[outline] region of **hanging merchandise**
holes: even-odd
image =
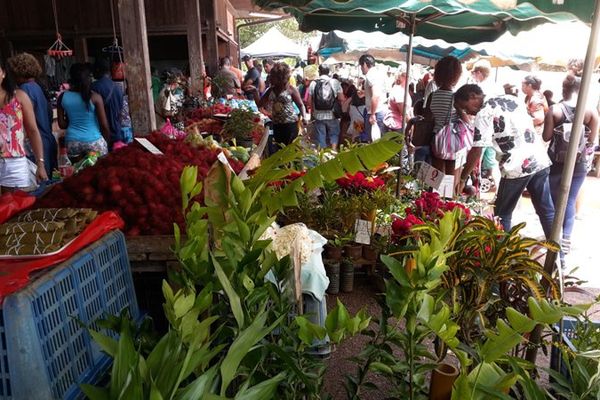
[[[113,36],[113,43],[109,46],[103,48],[102,51],[110,55],[111,63],[111,76],[113,80],[118,81],[125,81],[125,64],[123,60],[123,48],[119,44],[116,32],[115,16],[114,9],[114,5],[113,0],[109,0],[112,24]]]
[[[69,57],[73,55],[73,51],[62,41],[62,37],[59,32],[58,21],[58,16],[56,4],[56,0],[52,0],[54,18],[56,34],[56,40],[50,47],[47,51],[48,55],[55,58],[60,59],[64,57]]]

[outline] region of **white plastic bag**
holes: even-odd
[[[373,142],[380,139],[381,137],[381,131],[378,124],[376,123],[371,125],[371,141]]]

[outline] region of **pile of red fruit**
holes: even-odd
[[[136,143],[113,152],[101,159],[94,165],[54,186],[50,191],[35,204],[36,208],[57,207],[88,207],[101,211],[110,210],[118,212],[126,223],[126,234],[130,236],[168,234],[173,233],[173,222],[184,228],[179,181],[184,165],[197,165],[199,179],[203,179],[217,158],[220,150],[203,147],[193,148],[183,141],[170,139],[159,133],[154,133],[147,138],[165,154],[156,156],[143,149]],[[229,159],[231,166],[238,173],[244,165],[235,159]]]

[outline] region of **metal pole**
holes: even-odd
[[[600,31],[600,2],[596,0],[591,32],[589,39],[580,91],[578,97],[573,125],[566,158],[560,184],[559,198],[556,204],[554,222],[552,228],[550,240],[560,243],[567,202],[569,193],[578,150],[578,146],[582,132],[583,123],[589,89],[591,83],[594,66],[598,35]],[[530,340],[534,346],[531,346],[527,352],[527,360],[534,363],[537,355],[537,345],[540,340],[542,327],[538,325],[531,335]],[[551,274],[554,272],[557,253],[552,251],[547,252],[544,268],[547,273]],[[543,284],[546,290],[549,283],[544,280]]]
[[[415,22],[416,18],[416,14],[411,14],[410,18],[409,35],[409,40],[406,59],[406,72],[405,89],[403,102],[402,129],[402,133],[405,134],[407,112],[407,108],[406,106],[408,98],[409,92],[409,87],[410,73],[412,64],[413,54],[413,39],[415,31],[416,26]],[[400,185],[401,169],[397,169],[396,197],[400,197]],[[406,141],[405,144],[406,147]]]

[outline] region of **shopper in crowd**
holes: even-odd
[[[543,93],[543,94],[546,99],[548,106],[549,107],[550,107],[556,103],[553,100],[553,92],[550,90],[545,90]]]
[[[103,58],[98,58],[94,65],[94,76],[96,80],[92,85],[92,91],[100,95],[102,99],[107,120],[109,125],[110,133],[108,140],[109,149],[113,143],[119,141],[125,141],[122,134],[121,127],[121,114],[123,107],[123,92],[121,87],[114,82],[111,77],[111,69],[109,61]]]
[[[298,122],[299,118],[296,108],[299,112],[301,118],[304,124],[306,121],[305,109],[298,91],[294,86],[290,85],[289,81],[291,74],[290,68],[286,63],[278,62],[273,67],[270,73],[271,79],[271,86],[259,100],[258,95],[258,89],[254,88],[254,97],[259,108],[267,108],[271,110],[271,118],[273,122],[273,137],[276,144],[283,145],[289,145],[298,135],[299,129]]]
[[[18,88],[5,64],[0,62],[0,192],[31,188],[33,182],[30,176],[28,159],[26,158],[25,139],[28,139],[33,151],[37,168],[36,177],[39,182],[49,179],[45,167],[42,139],[36,123],[34,108],[28,94]]]
[[[92,85],[91,72],[84,64],[76,63],[70,67],[70,90],[62,93],[57,100],[58,108],[58,124],[62,129],[66,129],[65,140],[69,157],[76,159],[84,156],[89,152],[96,152],[99,156],[108,153],[108,143],[111,134],[102,98],[99,94],[92,92]]]
[[[40,76],[42,72],[41,66],[37,59],[32,55],[28,53],[22,53],[12,57],[8,61],[8,65],[20,89],[27,94],[33,106],[37,127],[40,133],[43,147],[43,156],[46,174],[50,177],[53,170],[57,168],[57,153],[58,153],[56,140],[52,132],[52,110],[42,88],[36,81]]]
[[[525,106],[518,99],[511,95],[504,95],[490,98],[483,103],[483,96],[474,95],[472,100],[476,106],[471,112],[476,114],[474,125],[475,129],[473,146],[467,156],[466,164],[456,184],[456,192],[461,194],[469,175],[479,162],[483,149],[492,145],[500,157],[500,168],[502,177],[500,181],[495,202],[495,213],[506,232],[512,228],[512,214],[526,188],[530,194],[531,199],[547,238],[549,238],[554,217],[554,208],[551,197],[548,178],[551,163],[540,135],[536,135],[532,120]]]
[[[230,70],[234,73],[240,84],[240,90],[237,92],[241,93],[241,86],[244,82],[244,77],[245,75],[243,71],[235,66],[233,60],[230,56],[226,56],[224,57],[228,59],[230,66]]]
[[[183,117],[182,112],[185,93],[181,80],[182,72],[176,68],[171,68],[163,71],[162,80],[164,84],[159,94],[159,98],[155,104],[155,110],[157,114],[157,125],[161,128],[168,118],[171,124],[181,130],[184,129]]]
[[[486,60],[479,60],[474,63],[471,72],[471,78],[472,82],[480,87],[484,95],[489,98],[504,94],[504,88],[497,85],[490,79],[491,67],[492,69],[490,62]],[[491,146],[483,150],[482,171],[485,166],[485,169],[493,179],[495,186],[499,183],[501,176],[495,150]]]
[[[372,142],[372,126],[376,124],[381,132],[385,131],[385,127],[383,122],[387,108],[385,103],[386,95],[384,91],[385,87],[385,78],[375,67],[375,60],[373,56],[369,54],[364,54],[359,59],[359,64],[361,71],[365,77],[365,87],[364,85],[366,108],[367,112],[365,118],[365,134],[361,141],[368,142]]]
[[[247,98],[251,101],[254,97],[254,88],[256,88],[260,94],[265,91],[264,82],[261,77],[259,71],[255,68],[253,60],[251,56],[246,55],[242,58],[247,68],[247,72],[245,76],[243,81],[242,88]]]
[[[525,96],[525,103],[529,114],[533,121],[536,132],[541,135],[543,130],[545,115],[548,109],[548,104],[545,97],[540,90],[542,82],[537,76],[529,75],[522,80],[522,90]]]
[[[492,67],[489,61],[485,60],[479,60],[472,65],[470,80],[480,87],[486,97],[493,97],[501,95],[504,93],[503,88],[496,84],[490,76]]]
[[[309,103],[312,111],[311,116],[314,121],[317,143],[320,148],[330,147],[336,151],[339,142],[340,128],[340,121],[333,111],[337,106],[339,110],[340,105],[344,100],[343,92],[339,81],[329,76],[330,71],[328,66],[322,64],[319,67],[319,77],[309,85]]]
[[[270,72],[273,67],[275,63],[274,63],[273,59],[269,58],[267,58],[262,60],[262,64],[264,73],[265,89],[266,91],[270,85],[270,77],[269,79]],[[298,81],[296,76],[296,82],[298,85]]]
[[[453,100],[454,88],[461,76],[462,72],[462,66],[459,60],[452,56],[446,56],[438,61],[435,67],[433,80],[437,89],[428,96],[425,108],[429,107],[434,119],[433,133],[436,134],[450,121],[454,112]],[[432,156],[430,146],[423,146],[416,149],[415,154],[415,161],[427,161],[431,160],[433,166],[441,170],[443,169],[444,162],[436,159]]]
[[[352,98],[356,95],[357,90],[352,80],[348,80],[346,81],[342,81],[341,86],[343,91],[344,99],[341,104],[341,109],[342,113],[340,121],[340,139],[339,144],[343,143],[348,139],[348,130],[350,126],[351,121],[350,112],[350,107],[352,102]]]
[[[229,57],[222,57],[219,61],[219,71],[212,81],[212,96],[216,98],[223,98],[227,95],[233,95],[238,94],[241,88],[241,84],[236,75],[232,70],[231,62]]]
[[[565,153],[568,142],[561,142],[561,138],[556,135],[564,135],[566,129],[571,129],[570,125],[574,118],[581,83],[581,79],[569,73],[562,83],[563,101],[552,106],[546,114],[543,133],[543,139],[550,142],[549,154],[552,161],[549,179],[552,198],[556,207],[560,194],[560,183],[564,169]],[[584,127],[581,133],[582,138],[571,182],[563,225],[561,248],[561,265],[565,268],[565,256],[570,252],[571,239],[576,213],[576,199],[583,184],[588,171],[588,166],[593,156],[593,151],[599,126],[599,120],[597,111],[590,107],[586,107],[583,123]]]
[[[411,95],[407,96],[407,102],[405,106],[404,99],[406,88],[406,72],[400,69],[396,74],[394,83],[388,98],[388,109],[385,116],[384,121],[387,130],[396,131],[401,131],[403,127],[402,125],[403,121],[403,114],[406,105],[406,115],[407,119],[412,118],[412,102]]]

